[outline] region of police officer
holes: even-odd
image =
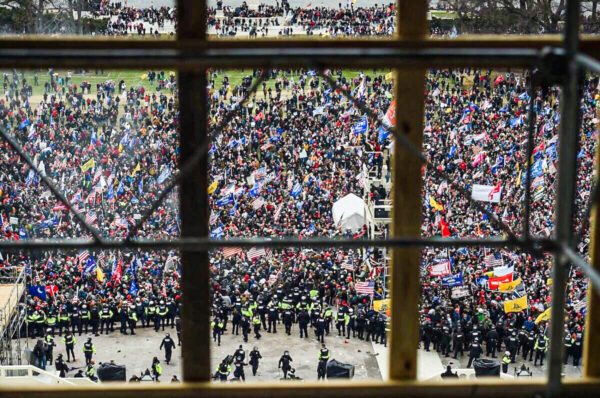
[[[441,354],[445,356],[445,357],[449,357],[450,348],[451,336],[450,330],[448,326],[444,325],[442,329],[441,344],[440,342],[441,348]]]
[[[464,356],[464,333],[462,332],[462,328],[456,328],[454,334],[453,344],[454,350],[454,354],[453,358],[457,360],[457,358],[459,351],[462,359]]]
[[[76,341],[75,337],[73,333],[67,331],[65,335],[62,340],[65,345],[67,356],[67,362],[70,362],[71,355],[73,357],[73,361],[75,361],[76,360],[74,352],[74,346],[76,342]]]
[[[502,369],[505,374],[508,373],[508,367],[509,365],[512,361],[511,356],[512,358],[512,355],[510,351],[506,351],[502,359]]]
[[[310,321],[310,317],[307,311],[308,310],[302,310],[298,316],[298,323],[300,331],[300,338],[308,338],[308,333],[307,328]]]
[[[330,307],[326,308],[326,309],[324,313],[325,325],[325,331],[327,336],[329,335],[330,331],[331,324],[333,317],[333,313],[331,308]]]
[[[293,313],[291,308],[290,308],[283,310],[283,316],[282,314],[283,322],[285,327],[285,331],[287,335],[291,335],[291,330],[294,320],[294,313]],[[271,322],[271,318],[269,318],[270,323]]]
[[[268,312],[268,333],[271,333],[272,330],[274,334],[278,332],[276,330],[277,322],[279,319],[278,315],[278,311],[277,307],[273,305],[269,305]],[[290,309],[286,309],[284,312],[284,325],[285,323],[285,317],[286,311],[288,314],[292,314],[292,313]],[[286,323],[286,333],[287,331],[287,325]]]
[[[326,326],[326,321],[322,313],[317,320],[316,323],[315,328],[317,340],[318,340],[322,343],[324,343],[324,338]]]
[[[162,329],[163,332],[165,328],[165,324],[168,313],[168,309],[166,305],[165,304],[164,300],[161,300],[158,307],[156,312],[155,323],[155,331],[158,332],[159,330],[159,322]]]
[[[262,357],[256,345],[250,353],[250,359],[249,364],[250,364],[252,368],[253,376],[256,376],[257,370],[259,366],[259,361]]]
[[[136,335],[135,331],[138,319],[137,314],[136,307],[132,305],[131,305],[128,312],[127,313],[127,320],[131,335]]]
[[[335,318],[336,324],[336,328],[338,332],[338,336],[346,335],[346,326],[345,322],[344,315],[340,310],[336,314]]]
[[[511,362],[515,364],[515,358],[517,353],[518,345],[518,340],[515,332],[513,332],[506,340],[505,344],[507,349],[510,353]]]
[[[95,305],[90,308],[90,323],[92,327],[92,332],[95,336],[99,336],[98,332],[99,322],[100,321],[99,312],[98,306]]]
[[[72,334],[75,334],[77,330],[81,336],[81,331],[82,327],[80,310],[79,309],[77,305],[75,300],[74,300],[70,310],[69,311],[69,316],[71,324],[71,330]],[[68,330],[64,331],[67,332]]]
[[[98,380],[96,376],[95,377],[95,372],[94,368],[91,364],[87,364],[85,374],[90,380],[94,381],[94,382]]]
[[[250,319],[249,317],[244,315],[242,318],[241,324],[243,339],[244,342],[248,342],[248,336],[250,332]]]
[[[155,330],[158,331],[158,326],[156,320],[156,307],[154,301],[151,300],[145,310],[146,323],[148,327],[149,326],[154,323]]]
[[[70,317],[66,306],[62,306],[59,310],[58,317],[57,315],[58,321],[58,326],[59,336],[62,336],[63,327],[66,331],[69,329]]]
[[[163,339],[159,348],[159,350],[165,349],[165,358],[166,364],[169,364],[171,359],[172,353],[172,349],[176,347],[174,341],[170,338],[170,334],[166,333],[165,337]]]
[[[322,344],[319,352],[318,359],[318,366],[317,370],[318,374],[318,380],[323,379],[325,379],[327,363],[331,356],[330,351],[326,348],[325,344]]]
[[[86,365],[90,364],[92,360],[92,355],[97,352],[96,351],[95,347],[92,342],[92,338],[88,338],[87,342],[83,344],[82,350],[85,356]]]
[[[80,313],[81,323],[78,329],[79,336],[81,336],[83,328],[85,328],[85,334],[89,333],[88,332],[88,327],[91,323],[91,314],[86,304],[81,305]]]
[[[578,334],[573,340],[572,344],[572,348],[571,350],[573,358],[573,366],[579,366],[579,364],[582,354],[583,343],[582,340],[581,335]]]
[[[262,300],[263,299],[259,299],[256,308],[256,314],[259,315],[261,322],[263,330],[267,330],[267,326],[266,319],[267,310]],[[269,327],[271,324],[269,320],[269,322]]]
[[[527,336],[527,338],[523,347],[523,359],[526,360],[529,353],[529,361],[533,360],[533,356],[535,341],[535,336],[533,331],[531,331]]]
[[[240,312],[237,308],[234,308],[233,312],[232,313],[232,325],[233,327],[232,334],[239,335],[239,331],[242,319],[242,316]]]
[[[218,347],[219,345],[220,347],[223,324],[220,318],[214,318],[212,322],[211,323],[211,327],[213,331],[213,341],[218,343]]]
[[[51,364],[53,361],[53,349],[56,345],[56,344],[52,335],[51,334],[51,329],[47,329],[47,333],[45,337],[46,348],[46,352],[47,362]]]
[[[100,312],[99,316],[100,318],[100,334],[102,334],[105,326],[106,328],[106,335],[110,334],[109,333],[109,330],[111,319],[113,316],[113,312],[109,307],[108,305],[105,305]]]
[[[222,361],[218,366],[216,372],[216,374],[220,381],[224,382],[227,381],[227,377],[231,372],[231,366],[229,365],[224,361]]]
[[[344,314],[344,321],[346,328],[347,335],[346,336],[347,339],[350,339],[350,335],[352,330],[352,337],[355,338],[356,336],[356,327],[355,329],[356,321],[356,316],[352,308],[350,308],[348,312]]]
[[[286,350],[282,356],[279,361],[278,368],[282,369],[283,373],[283,378],[285,379],[287,378],[287,374],[288,372],[291,368],[290,362],[294,361],[293,360],[289,354],[289,351]]]
[[[235,362],[235,366],[234,377],[243,381],[245,381],[245,376],[244,367],[247,364],[243,362],[243,360],[236,359]]]
[[[535,354],[534,366],[537,366],[538,359],[540,362],[540,366],[543,366],[543,362],[545,358],[545,354],[547,350],[547,342],[548,338],[542,333],[540,333],[534,346]]]
[[[127,335],[127,327],[128,315],[124,305],[123,305],[117,309],[117,315],[119,319],[120,323],[120,329],[119,329],[121,334]]]
[[[252,320],[255,337],[257,340],[261,338],[260,330],[261,326],[261,319],[259,314],[257,312],[255,315],[254,313]]]
[[[477,338],[475,338],[472,343],[471,346],[469,354],[469,359],[468,363],[467,368],[470,368],[472,363],[474,359],[479,359],[483,351],[481,347]]]
[[[499,339],[498,333],[495,327],[491,327],[493,328],[487,333],[486,356],[491,356],[492,358],[496,358],[496,352],[498,337]]]

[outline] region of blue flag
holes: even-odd
[[[129,289],[129,294],[135,296],[137,296],[137,287],[133,278]]]
[[[221,207],[224,206],[235,203],[234,202],[233,195],[227,195],[229,196],[225,196],[218,199],[216,203],[217,203],[217,205]]]
[[[378,130],[378,143],[381,144],[385,141],[390,134],[390,132],[386,130],[383,126],[380,126]]]
[[[357,135],[363,133],[365,133],[368,129],[368,121],[367,116],[363,116],[360,121],[355,124],[352,128],[352,132]]]
[[[448,158],[453,158],[456,153],[457,149],[456,145],[453,145],[450,150],[449,155],[448,153]]]
[[[219,239],[223,237],[224,235],[224,231],[222,226],[220,226],[210,232],[210,238],[213,239]]]
[[[260,190],[260,184],[257,182],[256,181],[254,185],[249,192],[249,195],[253,197],[257,196]]]
[[[87,258],[87,259],[85,267],[83,271],[83,276],[84,276],[96,270],[96,264],[94,260],[91,255]]]
[[[141,197],[143,194],[143,176],[138,183],[138,193]]]
[[[301,184],[297,182],[293,187],[289,195],[295,198],[299,196],[302,191],[302,186]]]
[[[459,273],[442,277],[442,286],[445,287],[449,287],[462,286],[463,284],[463,277],[462,273],[459,272]]]
[[[165,167],[157,179],[157,183],[160,184],[164,183],[170,175],[171,173],[170,167]]]
[[[47,299],[46,298],[46,291],[44,286],[38,285],[31,285],[33,286],[29,286],[29,294],[33,296],[37,297],[43,300]]]

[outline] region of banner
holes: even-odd
[[[396,100],[393,100],[390,105],[383,118],[383,122],[386,127],[392,127],[396,125]]]
[[[505,276],[514,272],[514,267],[512,266],[501,266],[497,267],[493,267],[493,273],[495,277],[500,277]]]
[[[504,302],[504,309],[505,313],[515,312],[519,312],[528,309],[528,303],[527,296],[525,296],[512,300],[508,300]]]
[[[456,274],[444,276],[442,279],[442,286],[445,287],[449,287],[462,286],[463,284],[463,274],[460,272]]]
[[[468,286],[459,286],[461,287],[456,287],[452,288],[451,294],[451,298],[454,299],[458,299],[464,297],[470,296],[470,292]]]
[[[482,201],[495,203],[499,203],[501,199],[502,187],[498,188],[494,186],[482,185],[474,184],[472,188],[472,193],[471,198],[478,201]]]
[[[522,281],[520,277],[516,280],[511,282],[505,283],[500,283],[497,289],[501,292],[513,292]]]
[[[390,311],[391,307],[391,303],[390,299],[384,299],[382,300],[374,300],[373,303],[373,309],[378,312],[383,312],[387,313]]]
[[[93,158],[92,158],[81,166],[81,170],[82,172],[86,172],[89,169],[95,166],[95,162]]]
[[[451,270],[450,261],[444,261],[446,262],[441,262],[430,266],[430,276],[445,276],[450,274]]]
[[[549,308],[546,310],[536,318],[535,323],[536,324],[538,324],[543,321],[547,321],[551,319],[551,308]]]
[[[501,277],[490,277],[488,280],[488,286],[490,290],[496,290],[498,289],[500,284],[505,284],[513,281],[513,274],[509,274]]]

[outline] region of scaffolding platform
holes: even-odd
[[[15,309],[21,296],[24,292],[25,286],[21,284],[0,284],[0,330],[4,331],[10,320],[15,311]]]

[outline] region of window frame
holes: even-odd
[[[397,34],[393,38],[356,40],[216,40],[206,37],[206,1],[178,0],[178,31],[175,40],[102,39],[78,37],[51,39],[44,37],[0,38],[0,67],[94,67],[117,68],[162,67],[179,70],[180,142],[183,162],[207,135],[206,100],[206,72],[209,67],[234,68],[239,64],[246,67],[301,66],[394,67],[396,72],[396,99],[405,99],[407,106],[398,108],[397,123],[401,132],[415,145],[421,145],[426,67],[531,67],[539,62],[541,48],[568,46],[568,36],[473,36],[450,40],[427,38],[427,1],[398,0]],[[193,248],[195,238],[208,239],[207,188],[207,161],[205,155],[193,176],[184,176],[181,183],[182,240],[191,239],[181,246],[183,268],[183,366],[184,382],[180,385],[133,386],[129,385],[105,386],[101,389],[79,387],[46,389],[38,387],[17,390],[0,386],[0,394],[28,397],[75,397],[84,393],[90,397],[118,397],[191,396],[268,397],[285,394],[291,397],[324,394],[332,397],[433,396],[533,396],[545,394],[572,396],[600,392],[600,337],[600,297],[590,286],[584,358],[585,375],[581,380],[522,381],[506,382],[474,380],[437,383],[416,381],[416,369],[419,321],[417,312],[420,298],[419,267],[421,244],[383,244],[392,248],[392,311],[390,347],[389,381],[346,383],[251,383],[235,385],[214,384],[210,382],[209,294],[209,261],[207,249]],[[421,220],[421,164],[407,153],[396,139],[393,163],[393,202],[403,204],[392,209],[392,238],[399,240],[420,236]],[[583,54],[600,59],[600,37],[582,37],[579,48]],[[600,270],[600,246],[593,241],[591,247],[593,268]],[[600,231],[600,224],[594,221],[591,227],[595,238]],[[550,374],[556,374],[556,358],[551,358]],[[135,242],[113,243],[113,247],[125,248]],[[15,249],[9,242],[0,242],[0,249]],[[531,245],[532,241],[507,243],[514,245]],[[599,210],[594,206],[592,218],[597,219]],[[570,83],[572,76],[566,76],[563,86]],[[90,247],[110,247],[91,242]],[[402,296],[393,293],[394,289],[402,289]],[[562,282],[554,280],[555,289]],[[332,240],[330,246],[339,245]]]

